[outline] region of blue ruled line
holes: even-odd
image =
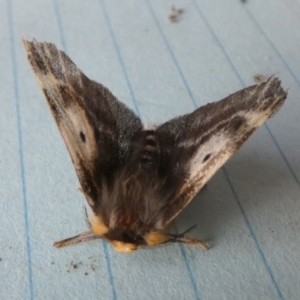
[[[145,0],[146,3],[148,7],[148,9],[153,19],[162,38],[168,50],[174,64],[186,89],[195,107],[197,107],[196,101],[185,77],[178,61],[172,49],[164,32],[161,27],[153,8],[148,0]],[[198,289],[192,269],[188,257],[186,253],[185,247],[181,244],[179,244],[180,249],[187,269],[188,274],[196,299],[201,299],[200,293]]]
[[[241,203],[235,191],[227,173],[225,167],[222,167],[223,170],[226,176],[226,178],[238,205],[247,227],[255,243],[258,253],[259,253],[264,265],[275,288],[279,298],[282,300],[284,299],[281,291],[275,279],[272,271],[270,267],[267,262],[266,258],[258,241],[254,231],[245,212]],[[221,42],[218,38],[216,34],[213,30],[208,21],[205,17],[198,4],[195,0],[191,0],[198,14],[204,22],[207,28],[213,37],[216,43],[222,52],[227,61],[231,67],[236,76],[239,80],[242,86],[245,87],[245,84],[240,75],[238,71],[234,65],[228,54],[225,50]],[[269,132],[274,142],[280,153],[282,153],[281,149],[279,148],[278,144],[271,133],[270,129],[265,125]],[[186,81],[184,78],[183,82],[185,83]],[[180,71],[179,74],[183,74]],[[284,161],[286,161],[283,156]],[[288,165],[289,168],[289,164]]]
[[[145,0],[146,3],[148,7],[150,13],[153,19],[162,38],[166,46],[179,74],[192,101],[195,107],[197,107],[197,104],[194,96],[189,86],[181,68],[173,51],[169,43],[167,38],[162,29],[154,11],[149,1],[150,0]]]
[[[254,231],[250,224],[245,212],[229,179],[227,173],[225,173],[229,185],[234,195],[243,216],[245,222],[248,229],[251,234],[254,241],[257,249],[273,284],[280,299],[284,299],[282,293],[275,279],[272,271],[266,260],[265,256],[259,244]],[[153,9],[150,4],[148,0],[144,0],[147,2],[150,12],[153,17],[161,35],[168,49],[179,74],[183,82],[186,87],[192,101],[196,108],[195,100],[192,93],[190,89],[187,81],[182,71],[174,53],[169,43],[167,38],[162,29],[157,19]],[[216,43],[219,47],[223,53],[226,59],[230,65],[233,71],[239,80],[242,86],[245,87],[245,84],[242,79],[240,75],[220,41],[207,20],[204,16],[198,5],[195,0],[192,1],[198,13],[203,20],[207,28],[215,40]],[[266,126],[269,132],[271,133],[270,129]],[[278,149],[278,143],[275,143],[275,144]],[[222,171],[226,172],[225,167]],[[272,139],[275,137],[271,134]],[[278,151],[281,153],[283,151]]]
[[[238,79],[242,87],[245,87],[245,84],[240,75],[238,71],[227,52],[225,50],[221,42],[216,34],[213,30],[208,21],[205,17],[199,6],[195,0],[191,0],[193,4],[195,9],[202,20],[205,24],[206,27],[212,36],[215,42],[221,50],[221,51],[225,57],[230,66],[231,66],[232,70]]]
[[[284,298],[280,289],[275,279],[272,271],[267,261],[264,253],[259,243],[255,233],[252,227],[245,211],[239,199],[228,174],[224,166],[221,171],[223,171],[228,183],[231,190],[237,203],[245,222],[248,229],[254,241],[255,245],[264,264],[271,279],[271,280],[274,285],[279,298],[279,299],[284,300]]]
[[[16,59],[16,52],[14,38],[14,30],[13,25],[14,23],[13,18],[13,14],[12,1],[7,0],[7,12],[9,29],[9,33],[12,69],[13,73],[14,88],[15,104],[17,119],[18,142],[19,146],[19,156],[21,173],[22,191],[22,196],[24,216],[25,228],[25,234],[26,248],[28,271],[29,299],[34,299],[34,294],[32,274],[31,246],[30,237],[29,224],[28,211],[27,192],[26,187],[25,168],[23,152],[22,128],[21,123],[20,103],[18,73]]]
[[[260,32],[265,39],[282,62],[283,63],[290,74],[297,83],[300,88],[300,82],[297,77],[292,70],[281,54],[263,30],[259,24],[254,17],[246,7],[245,8],[245,9],[249,17],[256,27]],[[300,181],[293,169],[282,149],[280,147],[271,130],[267,124],[265,123],[266,128],[270,135],[273,141],[281,155],[292,175],[294,179],[300,188]]]
[[[61,43],[63,48],[66,53],[68,53],[67,45],[66,43],[64,31],[62,21],[59,5],[58,6],[57,0],[52,0],[53,5],[56,19],[58,28],[60,35]]]
[[[119,49],[119,48],[111,22],[106,8],[105,1],[101,0],[99,0],[100,5],[110,34],[117,55],[124,75],[132,98],[135,109],[135,110],[140,117],[140,112],[136,99],[127,71],[123,58]]]
[[[110,258],[109,253],[107,247],[107,245],[105,241],[102,241],[104,252],[105,259],[107,264],[107,268],[109,276],[109,280],[111,285],[113,297],[114,300],[117,300],[117,295],[115,287],[114,280],[112,272]],[[67,45],[64,33],[61,17],[59,6],[57,2],[57,0],[53,0],[55,15],[57,22],[59,30],[61,40],[64,52],[65,51],[67,51]],[[10,0],[6,0],[8,1]]]
[[[240,210],[243,216],[245,222],[254,240],[257,249],[265,266],[278,295],[279,299],[283,300],[284,298],[280,288],[268,263],[260,245],[258,241],[254,231],[239,199],[235,191],[228,175],[226,171],[225,167],[222,167],[230,187],[238,204]],[[300,88],[300,83],[298,79],[283,57],[275,46],[263,30],[259,24],[254,17],[246,7],[243,7],[247,13],[249,18],[253,23],[282,62],[290,74],[294,79]],[[225,57],[240,81],[243,87],[245,87],[245,84],[234,65],[230,59],[228,54],[207,20],[204,16],[198,4],[195,0],[191,0],[193,3],[198,13],[208,28]],[[268,125],[265,122],[264,125],[282,158],[298,186],[300,187],[300,182],[286,156],[281,148],[278,143],[276,139]]]
[[[188,273],[189,278],[191,282],[193,290],[195,295],[195,299],[200,300],[201,300],[200,294],[198,289],[197,286],[189,260],[188,255],[187,257],[186,251],[184,247],[180,242],[179,244],[180,250],[184,260]]]
[[[99,0],[105,19],[106,22],[109,29],[111,38],[112,38],[115,49],[116,52],[120,63],[122,67],[123,72],[126,79],[127,84],[129,88],[134,105],[137,113],[139,117],[141,116],[131,83],[130,82],[126,67],[119,48],[115,35],[105,4],[103,0]],[[180,243],[180,250],[187,268],[189,277],[195,294],[197,300],[201,300],[194,277],[186,254],[185,248]],[[192,97],[192,94],[190,90],[190,94]]]
[[[237,69],[233,63],[225,49],[210,25],[208,21],[203,14],[199,6],[195,0],[190,0],[192,1],[197,12],[201,18],[204,22],[207,28],[213,37],[216,43],[219,47],[226,59],[229,65],[231,66],[232,70],[235,74],[240,82],[242,87],[246,87],[245,83],[241,77]],[[274,45],[267,36],[252,15],[246,7],[244,6],[249,17],[250,18],[267,41],[271,47],[278,56],[285,66],[290,74],[294,79],[300,87],[300,83],[298,79],[281,55]],[[300,187],[300,181],[297,176],[283,151],[280,147],[275,137],[272,132],[267,123],[264,123],[264,126],[267,130],[271,138],[285,163],[299,187]]]
[[[108,272],[109,273],[109,277],[112,288],[113,296],[113,300],[117,300],[116,288],[115,287],[114,280],[112,272],[111,264],[110,259],[108,248],[107,242],[103,241],[102,244],[103,244],[104,254],[106,259]]]
[[[297,83],[300,88],[300,82],[299,80],[288,64],[283,57],[279,51],[276,47],[272,42],[268,36],[264,31],[257,21],[246,6],[244,6],[245,10],[248,15],[249,19],[251,19],[251,20],[255,26],[271,47],[285,66],[288,71],[293,78]]]

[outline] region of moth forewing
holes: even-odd
[[[144,129],[140,119],[127,107],[116,98],[107,88],[85,76],[66,54],[51,43],[39,43],[35,39],[31,42],[23,40],[30,63],[70,154],[81,185],[81,190],[85,196],[91,210],[89,216],[90,230],[71,238],[55,243],[56,248],[96,239],[102,237],[113,245],[117,251],[129,253],[139,248],[173,242],[202,245],[205,249],[209,248],[204,242],[191,238],[185,232],[177,235],[169,233],[170,223],[193,198],[213,175],[240,147],[263,122],[277,112],[287,95],[280,85],[278,78],[270,78],[267,82],[241,90],[218,102],[208,104],[189,114],[176,118],[156,127]]]
[[[189,160],[185,163],[188,169],[185,179],[179,187],[177,199],[173,201],[173,206],[178,207],[178,209],[166,214],[167,222],[171,222],[202,188],[207,182],[243,144],[266,120],[274,115],[280,108],[286,98],[287,94],[280,86],[280,82],[277,78],[271,77],[268,81],[259,85],[250,87],[235,93],[222,100],[200,108],[191,114],[183,117],[188,119],[196,116],[200,118],[200,122],[195,124],[199,129],[200,135],[190,137],[192,140],[183,145],[187,150],[192,147],[196,147],[192,153]],[[217,110],[228,110],[220,119],[220,112]],[[207,127],[207,124],[209,129],[201,133],[201,126]],[[183,139],[188,141],[189,135],[188,133]],[[201,122],[202,117],[205,117],[206,122]],[[237,107],[231,107],[235,102]],[[181,140],[179,136],[178,142],[179,146]]]

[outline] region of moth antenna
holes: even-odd
[[[84,207],[84,212],[85,218],[85,222],[88,228],[91,230],[92,226],[88,216],[87,209],[85,205]]]
[[[187,232],[188,232],[194,229],[197,225],[196,224],[194,225],[193,226],[189,228],[185,231],[179,234],[169,234],[171,237],[172,238],[168,240],[163,243],[174,242],[178,242],[178,239],[183,238]]]
[[[83,232],[77,235],[60,241],[54,242],[53,246],[54,246],[57,248],[65,247],[68,246],[84,242],[87,242],[92,240],[99,239],[102,237],[100,236],[95,234],[91,231],[85,231],[87,232]]]
[[[181,237],[185,235],[185,234],[189,232],[195,228],[196,228],[197,224],[196,224],[192,226],[185,231],[178,235],[177,236],[177,237]]]

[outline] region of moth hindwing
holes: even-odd
[[[208,104],[197,109],[193,112],[176,118],[154,128],[144,128],[139,118],[104,86],[86,77],[64,52],[51,43],[41,43],[35,40],[29,41],[24,39],[23,42],[28,54],[28,59],[38,82],[45,96],[71,157],[81,185],[81,189],[90,207],[89,219],[90,231],[54,244],[59,247],[98,238],[103,238],[110,242],[118,251],[129,252],[144,246],[153,246],[168,242],[178,242],[190,244],[200,244],[205,248],[209,248],[204,242],[191,238],[185,233],[178,235],[169,233],[170,223],[194,197],[221,166],[235,153],[254,131],[279,110],[288,94],[281,87],[279,79],[272,77],[265,82],[241,90],[218,102]]]

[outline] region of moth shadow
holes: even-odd
[[[183,232],[194,225],[197,227],[188,234],[194,237],[206,241],[212,246],[214,245],[230,232],[237,232],[245,222],[241,208],[242,207],[247,216],[257,215],[264,211],[272,210],[272,218],[276,217],[276,210],[274,215],[274,200],[278,201],[278,194],[285,194],[286,189],[290,186],[290,180],[282,171],[280,166],[274,162],[255,158],[255,162],[247,157],[247,162],[242,154],[239,157],[232,160],[225,166],[227,175],[228,173],[233,176],[228,179],[225,174],[224,169],[220,169],[208,183],[206,187],[200,191],[186,208],[182,212],[175,221],[178,233]],[[247,230],[245,225],[243,228]],[[266,216],[266,219],[270,217]]]

